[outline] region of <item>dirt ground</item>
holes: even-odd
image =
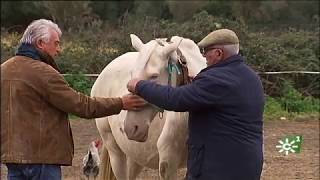
[[[307,121],[292,122],[286,121],[271,121],[265,122],[264,129],[265,159],[262,177],[262,180],[319,180],[319,120],[309,120]],[[85,179],[82,173],[82,159],[86,152],[89,143],[98,137],[98,133],[94,121],[88,120],[72,120],[71,122],[75,143],[75,155],[72,167],[63,167],[62,171],[63,173],[63,179],[68,180],[80,180]],[[296,154],[292,153],[286,156],[284,153],[279,153],[276,147],[279,143],[278,141],[288,135],[302,135],[304,140],[302,146],[302,151]],[[138,180],[151,180],[158,179],[157,171],[149,169],[143,169],[142,173],[139,175]],[[1,169],[1,179],[6,179],[6,168],[2,164]],[[179,180],[182,179],[185,173],[185,169],[179,170]]]

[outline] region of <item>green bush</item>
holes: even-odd
[[[65,76],[65,80],[69,83],[70,87],[72,87],[74,89],[87,95],[90,95],[91,89],[93,85],[94,81],[90,79],[82,74],[74,74],[72,75],[67,75]]]
[[[292,29],[287,30],[279,33],[271,33],[265,32],[253,33],[249,33],[249,38],[242,41],[244,55],[247,57],[247,61],[254,66],[260,71],[273,71],[296,70],[320,71],[319,60],[319,30],[313,31],[299,31]]]
[[[242,46],[241,51],[249,65],[253,67],[257,72],[274,71],[320,71],[319,60],[319,29],[312,31],[306,31],[290,29],[280,32],[262,32],[258,33],[254,32],[249,33],[247,39],[240,39]],[[281,89],[281,83],[283,80],[292,81],[296,86],[297,90],[304,93],[304,95],[311,95],[319,98],[320,94],[319,76],[315,75],[296,74],[294,75],[291,74],[287,75],[261,75],[265,88],[267,94],[273,96],[278,96]]]
[[[1,34],[1,63],[7,60],[8,58],[12,57],[15,53],[19,43],[20,37],[21,39],[22,34],[14,33],[7,33],[2,31]]]

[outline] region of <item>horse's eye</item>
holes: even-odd
[[[155,74],[151,76],[150,75],[150,80],[154,80],[158,78],[158,76],[159,75]]]
[[[149,78],[150,80],[154,80],[158,79],[159,75],[158,73],[154,73],[150,74]]]

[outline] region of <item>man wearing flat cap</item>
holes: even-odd
[[[202,54],[207,60],[207,66],[193,79],[192,83],[175,88],[169,86],[159,85],[155,86],[153,82],[145,80],[135,79],[129,81],[127,86],[129,91],[135,93],[151,103],[167,110],[180,111],[184,109],[189,112],[189,128],[188,151],[187,180],[259,180],[261,175],[263,163],[263,121],[264,99],[263,87],[258,76],[250,67],[245,64],[244,59],[239,53],[239,39],[234,31],[227,29],[220,29],[210,33],[198,43],[200,49]]]

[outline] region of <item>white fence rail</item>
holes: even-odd
[[[100,75],[98,74],[81,74],[81,75],[89,77],[97,77]],[[62,74],[63,76],[74,75],[80,75],[78,74]]]
[[[259,74],[272,74],[270,75],[275,74],[320,74],[320,72],[304,71],[282,71],[280,72],[256,72]],[[82,74],[83,76],[90,77],[97,77],[100,75],[98,74]],[[64,76],[73,75],[77,75],[75,74],[61,74]]]
[[[284,71],[280,72],[258,72],[258,74],[320,74],[320,72],[305,71]]]

